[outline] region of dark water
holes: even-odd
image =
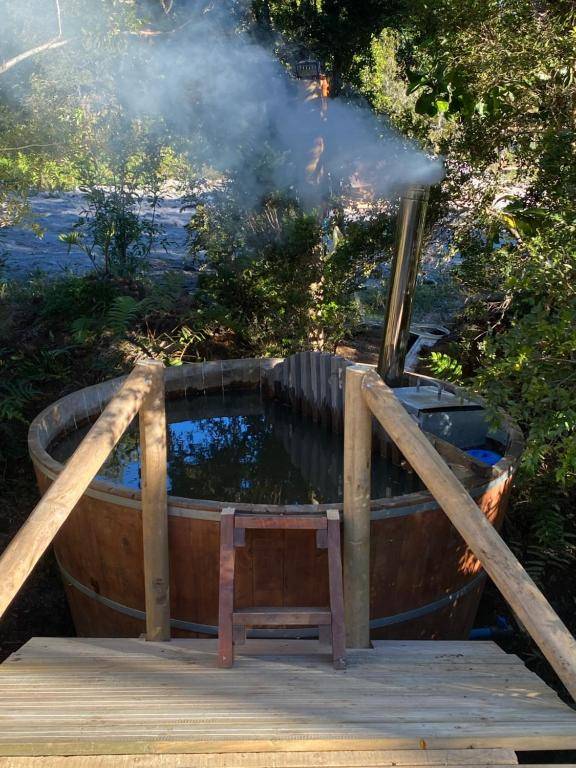
[[[214,394],[167,402],[169,491],[172,495],[191,498],[221,500],[239,503],[260,503],[275,504],[335,502],[342,500],[343,437],[312,422],[280,403],[260,400],[259,393]],[[137,426],[133,424],[103,468],[99,476],[116,483],[136,488],[140,486],[139,440]],[[417,490],[421,487],[416,476],[386,462],[382,457],[374,455],[372,471],[372,498],[396,496]],[[66,461],[88,431],[86,427],[73,433],[51,447],[50,454],[60,461]]]

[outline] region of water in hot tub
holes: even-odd
[[[261,399],[258,392],[232,392],[224,394],[209,394],[167,401],[168,443],[168,481],[170,494],[181,497],[220,500],[238,503],[292,504],[336,502],[342,500],[343,478],[343,436],[314,422],[281,403]],[[133,422],[98,476],[114,483],[136,488],[140,488],[140,464],[137,422]],[[388,462],[375,452],[372,463],[372,498],[401,495],[422,488],[414,474]],[[51,455],[61,462],[68,459],[88,430],[88,425],[64,437],[50,448]]]

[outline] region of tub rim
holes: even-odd
[[[79,405],[83,402],[85,410],[84,418],[90,417],[107,403],[126,378],[122,376],[71,392],[53,402],[37,415],[31,423],[28,434],[28,451],[36,471],[53,480],[62,472],[64,465],[49,454],[47,448],[60,432],[75,424]],[[189,388],[195,391],[216,391],[225,386],[225,376],[232,378],[227,385],[234,385],[234,375],[242,373],[253,376],[252,384],[262,383],[263,374],[282,362],[283,358],[241,358],[200,363],[189,363],[166,369],[166,394],[186,393]],[[219,521],[222,509],[232,506],[240,511],[256,511],[274,514],[287,513],[311,514],[333,509],[343,510],[343,502],[287,505],[234,503],[227,501],[188,498],[168,495],[168,514],[174,516]],[[508,440],[505,455],[492,468],[487,481],[478,483],[478,477],[464,480],[464,486],[475,497],[498,485],[507,483],[512,477],[520,459],[524,443],[521,430],[503,410],[499,410]],[[370,504],[372,520],[403,516],[438,508],[438,503],[427,489],[400,496],[372,499]],[[141,491],[94,478],[82,495],[141,510]],[[426,375],[406,372],[409,381],[438,385],[455,394],[467,394],[462,388]],[[216,385],[206,384],[206,376],[221,379]],[[196,388],[198,376],[202,379],[202,388]],[[481,405],[487,404],[481,397],[474,396]]]

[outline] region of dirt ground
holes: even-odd
[[[377,364],[382,334],[381,329],[367,329],[357,336],[341,343],[337,346],[336,353],[356,363],[373,364]]]

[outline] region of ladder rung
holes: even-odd
[[[291,529],[300,530],[321,530],[327,528],[327,520],[326,516],[310,516],[304,515],[298,516],[266,515],[236,514],[234,524],[235,528],[246,529],[266,529],[287,530]]]
[[[328,608],[291,607],[283,608],[250,608],[233,611],[233,624],[249,626],[281,626],[285,625],[304,626],[322,626],[331,624],[331,612]]]

